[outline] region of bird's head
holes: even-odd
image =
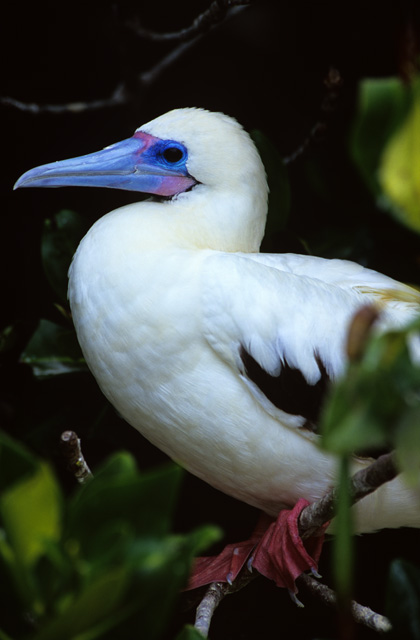
[[[264,171],[260,158],[250,137],[234,119],[222,114],[195,108],[185,108],[171,111],[138,128],[132,137],[109,146],[99,152],[47,164],[31,169],[20,177],[14,188],[28,187],[89,186],[115,188],[154,194],[158,196],[171,197],[192,189],[199,184],[220,188],[234,186],[239,188],[251,180],[261,180]]]
[[[264,229],[268,189],[263,165],[253,142],[237,121],[223,114],[195,108],[185,108],[171,111],[140,127],[132,137],[109,146],[98,152],[37,167],[23,174],[16,183],[15,188],[30,187],[89,186],[115,188],[148,193],[172,201],[182,200],[185,212],[186,208],[202,211],[202,229],[198,229],[200,222],[194,221],[198,234],[209,235],[209,225],[224,227],[226,236],[229,213],[232,221],[230,236],[239,236],[249,226],[249,234],[253,237],[252,248],[258,247]],[[242,249],[246,245],[241,242],[236,250]]]

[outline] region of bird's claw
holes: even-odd
[[[304,608],[305,605],[298,599],[295,593],[288,589],[288,592],[291,599],[297,607],[302,608]]]

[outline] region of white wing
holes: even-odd
[[[342,374],[346,364],[345,347],[348,327],[353,315],[362,305],[379,300],[382,308],[381,327],[396,326],[408,323],[419,309],[420,296],[416,291],[378,273],[351,262],[285,254],[278,255],[258,254],[219,254],[208,256],[202,290],[204,314],[205,335],[212,348],[247,380],[261,400],[261,394],[279,409],[287,413],[302,416],[311,422],[315,422],[328,381]]]

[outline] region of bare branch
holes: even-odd
[[[32,113],[36,115],[47,113],[55,114],[72,113],[79,113],[87,111],[118,106],[127,103],[130,98],[129,92],[123,84],[119,84],[110,97],[89,102],[75,102],[63,104],[49,104],[27,103],[15,99],[11,97],[0,97],[0,104],[13,107],[21,111]]]
[[[128,26],[134,30],[140,37],[155,41],[177,41],[184,42],[195,38],[200,35],[204,34],[214,26],[223,21],[231,8],[234,11],[251,4],[251,0],[213,0],[210,6],[201,14],[196,18],[190,26],[175,32],[161,33],[154,32],[145,28],[138,24],[129,24]]]
[[[353,619],[358,623],[368,627],[380,633],[384,633],[390,631],[391,625],[388,619],[380,614],[376,613],[369,608],[353,601],[351,603],[351,611]],[[298,587],[302,586],[320,599],[325,605],[336,607],[337,598],[335,592],[326,585],[321,583],[309,574],[302,574],[297,580]]]
[[[369,466],[357,472],[350,480],[350,493],[351,503],[354,504],[366,496],[373,492],[383,484],[394,479],[398,473],[395,461],[395,455],[392,451],[391,453],[382,455]],[[299,532],[302,538],[305,539],[316,534],[317,530],[326,522],[334,516],[334,512],[337,494],[336,489],[333,489],[319,500],[309,505],[302,510],[299,520]]]
[[[243,588],[256,578],[261,576],[256,572],[252,573],[245,567],[232,584],[219,582],[211,583],[196,610],[195,628],[202,633],[205,638],[207,638],[213,614],[225,596],[235,593]]]
[[[196,18],[191,26],[176,32],[164,34],[159,34],[152,32],[137,25],[127,25],[135,30],[139,36],[153,40],[172,40],[180,43],[148,70],[141,72],[137,77],[137,88],[145,90],[150,86],[187,51],[197,43],[202,35],[206,33],[210,28],[222,22],[228,15],[232,15],[251,3],[251,0],[213,0],[209,8]],[[0,97],[0,104],[13,107],[19,110],[37,115],[45,113],[57,114],[70,113],[78,113],[123,105],[134,99],[138,99],[138,94],[136,90],[131,90],[125,83],[120,83],[109,97],[88,102],[75,102],[63,104],[47,104],[27,103],[8,96]]]
[[[94,477],[84,458],[81,448],[81,444],[80,440],[75,432],[69,430],[62,433],[60,441],[62,451],[67,462],[69,470],[71,471],[79,483],[84,484],[89,478]]]
[[[339,91],[343,83],[343,81],[339,71],[332,66],[323,82],[327,90],[321,105],[321,117],[315,124],[301,145],[292,153],[283,159],[285,164],[290,164],[294,162],[304,154],[310,146],[325,136],[328,120],[336,109],[339,95]]]
[[[150,86],[170,67],[185,53],[197,43],[199,39],[199,36],[187,42],[183,42],[171,50],[167,55],[162,57],[152,68],[146,71],[142,72],[137,76],[138,86],[144,88]]]
[[[229,587],[228,583],[215,582],[210,585],[205,594],[196,611],[195,627],[203,636],[207,638],[213,614],[220,603],[227,593]]]

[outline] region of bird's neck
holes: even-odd
[[[209,198],[207,191],[199,186],[191,192],[181,194],[169,202],[158,202],[151,200],[131,205],[118,210],[110,215],[123,216],[125,223],[140,244],[139,250],[176,248],[193,250],[208,249],[230,252],[258,252],[264,232],[267,206],[265,197],[242,192],[230,194],[220,190],[214,190]]]

